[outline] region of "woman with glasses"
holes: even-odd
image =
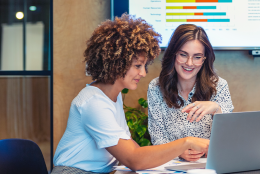
[[[148,127],[153,145],[164,144],[182,138],[190,136],[209,139],[212,121],[215,114],[232,112],[233,107],[227,82],[216,74],[213,65],[215,58],[213,49],[203,28],[190,24],[183,24],[176,29],[173,35],[162,59],[162,70],[159,76],[150,82],[148,90]],[[195,161],[205,154],[198,151],[188,149],[183,153],[179,157],[188,161]]]

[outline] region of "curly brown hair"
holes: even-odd
[[[108,20],[104,22],[99,26],[95,29],[91,37],[87,42],[87,47],[84,53],[85,60],[86,64],[86,72],[92,76],[92,80],[99,82],[105,83],[114,84],[115,80],[121,77],[124,78],[132,63],[133,58],[137,58],[137,56],[141,55],[146,57],[147,61],[146,65],[150,64],[159,54],[161,50],[160,49],[159,44],[161,41],[161,35],[154,31],[151,25],[147,24],[146,21],[140,18],[136,18],[127,14],[123,14],[120,18],[116,17],[114,21]]]
[[[162,59],[162,70],[159,77],[159,84],[165,101],[170,108],[174,107],[177,108],[184,106],[184,101],[178,95],[177,83],[178,83],[177,73],[175,69],[176,54],[185,43],[191,40],[199,40],[205,48],[205,55],[206,59],[197,75],[196,84],[196,88],[195,93],[192,98],[192,102],[199,101],[209,101],[212,95],[216,94],[216,86],[218,81],[218,77],[214,69],[213,64],[215,60],[215,55],[211,44],[206,33],[203,28],[192,24],[183,24],[179,26],[174,32],[172,36],[169,44]]]

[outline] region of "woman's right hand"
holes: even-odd
[[[187,161],[196,161],[200,159],[205,153],[206,152],[200,152],[195,150],[189,149],[185,151],[183,151],[185,152],[178,157],[180,157],[186,160]]]
[[[187,137],[185,138],[188,143],[188,147],[190,147],[187,149],[191,149],[196,151],[201,152],[204,154],[205,153],[207,153],[210,141],[207,139],[200,138],[194,137]]]

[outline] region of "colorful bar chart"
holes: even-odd
[[[166,6],[166,9],[216,9],[216,6]]]
[[[213,46],[218,49],[226,48],[228,47],[232,49],[236,47],[241,48],[245,48],[256,49],[260,48],[260,0],[129,0],[129,14],[135,15],[144,19],[153,26],[155,30],[162,35],[160,47],[168,48],[169,40],[177,27],[183,24],[193,24],[202,27],[207,33]]]
[[[166,19],[166,22],[230,22],[230,19]]]
[[[165,0],[167,5],[166,6],[166,22],[177,22],[181,23],[186,22],[218,22],[225,23],[230,22],[230,18],[227,17],[227,13],[217,8],[219,2],[220,3],[232,3],[232,0]],[[204,3],[199,6],[193,5],[190,4],[197,3],[201,3],[203,2]],[[186,7],[184,4],[186,4],[187,3]],[[174,5],[176,2],[176,6]]]
[[[230,3],[233,1],[231,0],[166,0],[166,3]]]

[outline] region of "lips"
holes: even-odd
[[[140,80],[141,79],[133,79],[138,83]]]
[[[183,67],[182,65],[183,70],[186,72],[191,72],[195,69],[193,68]]]

